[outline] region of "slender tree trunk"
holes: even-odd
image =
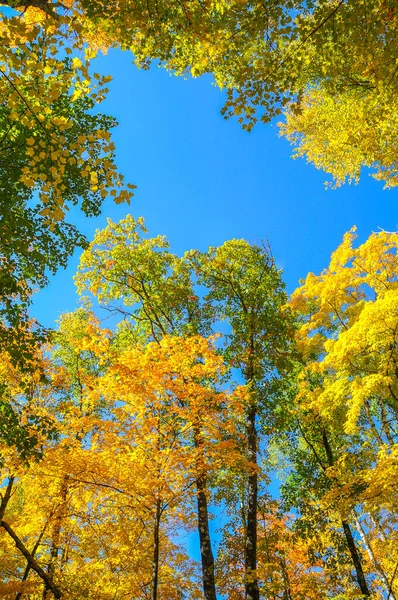
[[[158,596],[159,563],[160,537],[161,506],[161,502],[159,498],[156,503],[156,509],[154,523],[153,546],[152,578],[151,583],[151,589],[150,600],[157,600]]]
[[[245,598],[248,600],[259,600],[259,592],[257,580],[257,521],[258,499],[258,482],[257,459],[257,435],[256,424],[257,408],[255,399],[253,398],[247,410],[246,419],[247,457],[250,464],[250,468],[248,476],[247,501],[247,524],[245,534]],[[253,362],[254,352],[254,337],[252,332],[250,335],[250,352],[245,379],[249,385],[253,383],[254,379],[254,366]]]
[[[2,494],[1,493],[0,514],[0,523],[4,518],[6,508],[11,496],[11,493],[13,485],[15,479],[14,476],[10,476],[8,482],[4,495]]]
[[[36,542],[30,554],[34,558],[37,551],[40,545],[48,524],[48,521],[47,521]],[[22,578],[22,582],[25,582],[28,578],[29,574],[32,569],[29,563],[28,562]],[[15,600],[21,600],[22,596],[22,592],[18,592],[15,597]]]
[[[362,594],[370,598],[370,594],[362,566],[361,560],[357,550],[355,542],[349,523],[345,520],[342,519],[342,525],[347,544],[353,564],[355,569],[357,582]],[[323,429],[322,438],[329,466],[333,466],[334,460],[332,451],[325,429]]]
[[[65,515],[67,501],[68,487],[68,482],[69,478],[67,474],[63,479],[60,490],[60,502],[55,512],[54,526],[52,532],[52,538],[50,555],[50,559],[47,568],[49,579],[51,581],[53,580],[55,572],[56,563],[58,556],[61,538],[62,525]],[[48,594],[47,593],[50,589],[46,583],[43,593],[43,600],[46,600]]]
[[[358,517],[355,514],[355,521],[356,527],[360,535],[363,544],[375,569],[380,575],[384,583],[386,592],[389,593],[390,584],[388,578],[381,565],[376,558],[365,531]],[[393,591],[390,591],[390,596],[393,600],[397,600],[396,596],[395,596]]]
[[[207,480],[205,476],[196,478],[197,496],[198,530],[199,534],[202,569],[202,573],[203,589],[205,600],[216,600],[216,595],[214,573],[214,559],[211,546],[207,500],[206,494]]]
[[[342,519],[342,524],[347,543],[349,550],[355,569],[357,582],[363,595],[370,597],[370,594],[365,577],[362,567],[361,561],[356,547],[354,538],[352,534],[350,526],[348,522]]]
[[[207,477],[202,462],[200,454],[203,446],[200,427],[196,426],[194,430],[194,442],[195,448],[198,452],[198,456],[196,461],[197,473],[196,477],[197,501],[197,509],[198,529],[200,544],[203,589],[205,600],[217,600],[214,575],[214,557],[212,551],[209,524],[209,518],[207,500]]]
[[[249,408],[246,419],[247,441],[247,456],[251,465],[248,477],[247,516],[247,521],[245,545],[245,597],[249,600],[259,600],[259,594],[256,571],[257,567],[257,515],[258,493],[257,454],[256,408],[254,406]]]

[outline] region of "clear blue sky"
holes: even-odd
[[[383,191],[382,185],[365,173],[359,186],[346,186],[338,190],[325,190],[323,183],[328,177],[301,159],[291,160],[291,148],[286,140],[279,138],[277,126],[259,124],[250,134],[241,130],[236,120],[224,120],[220,114],[224,95],[207,77],[195,80],[178,78],[155,66],[151,71],[139,71],[132,63],[131,54],[113,51],[97,60],[94,70],[113,75],[108,98],[101,107],[102,111],[115,116],[120,123],[113,137],[117,146],[118,166],[127,179],[139,187],[130,207],[106,201],[101,218],[92,219],[77,217],[79,226],[91,240],[95,229],[105,227],[107,216],[119,221],[128,211],[135,216],[144,216],[150,235],[166,234],[173,250],[178,255],[191,248],[206,249],[210,245],[218,245],[231,238],[244,238],[251,242],[268,237],[278,266],[282,267],[289,292],[293,291],[299,280],[310,271],[318,272],[327,265],[331,253],[339,244],[344,233],[356,223],[360,241],[380,227],[390,231],[397,229],[398,215],[397,208],[398,190]],[[52,278],[49,287],[37,295],[33,312],[44,325],[51,327],[62,312],[75,309],[77,300],[72,279],[79,259],[77,254],[70,262],[70,267]]]

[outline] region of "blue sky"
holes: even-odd
[[[325,190],[324,182],[329,177],[301,159],[291,159],[292,149],[286,140],[278,137],[278,127],[259,124],[250,134],[241,130],[236,120],[224,120],[220,113],[225,95],[212,84],[210,76],[194,80],[178,78],[155,66],[149,71],[140,71],[132,63],[131,55],[116,50],[96,60],[95,71],[113,75],[108,98],[101,106],[101,111],[114,115],[120,123],[114,134],[119,168],[128,181],[139,186],[130,207],[126,205],[117,206],[110,200],[105,203],[102,216],[95,219],[87,219],[74,215],[81,230],[91,239],[95,229],[105,227],[107,216],[117,221],[130,211],[133,216],[144,216],[150,235],[167,235],[173,252],[180,254],[191,248],[206,249],[210,245],[219,245],[230,238],[244,238],[251,242],[268,238],[278,265],[283,269],[288,291],[293,291],[299,280],[310,271],[318,272],[327,265],[331,253],[339,244],[344,233],[356,224],[361,242],[379,228],[396,231],[398,219],[397,206],[398,190],[387,191],[365,172],[358,186],[346,186],[337,190]],[[77,253],[68,269],[57,274],[46,289],[36,295],[33,314],[46,326],[52,327],[56,318],[63,312],[74,309],[77,301],[72,278],[78,263]]]

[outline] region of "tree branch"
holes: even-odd
[[[58,587],[55,585],[46,573],[34,558],[20,539],[14,531],[5,521],[1,521],[1,525],[14,541],[17,548],[25,558],[27,562],[31,569],[35,571],[38,575],[45,583],[48,588],[53,594],[57,600],[62,598],[62,594]]]

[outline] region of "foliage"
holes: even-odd
[[[336,97],[321,87],[305,92],[301,98],[299,105],[287,111],[286,122],[280,124],[282,134],[295,146],[294,157],[305,157],[318,168],[332,174],[334,187],[338,187],[347,181],[358,183],[362,166],[375,169],[373,177],[384,182],[387,189],[398,185],[397,172],[397,145],[395,131],[397,126],[398,108],[390,89],[376,96],[373,91],[366,94],[355,89],[347,92]]]
[[[116,123],[113,118],[93,112],[94,106],[104,98],[106,79],[96,74],[96,85],[91,89],[88,70],[88,60],[69,56],[72,52],[71,47],[64,48],[70,36],[65,28],[57,28],[39,11],[37,25],[29,12],[23,18],[3,15],[0,27],[1,46],[0,57],[0,144],[1,150],[0,171],[0,249],[1,265],[0,318],[1,348],[9,352],[14,361],[26,366],[35,342],[43,339],[45,330],[29,322],[29,306],[33,290],[46,285],[49,274],[66,265],[69,257],[77,247],[84,247],[86,242],[75,226],[65,222],[66,211],[75,205],[87,216],[98,215],[103,201],[110,193],[118,203],[131,197],[116,169],[114,159],[114,146],[110,138],[110,130]]]
[[[259,508],[258,535],[259,539],[258,550],[258,575],[261,595],[266,598],[286,598],[290,597],[305,600],[317,599],[321,597],[329,597],[328,593],[332,586],[330,581],[323,569],[320,561],[311,560],[311,542],[302,538],[298,532],[294,530],[294,518],[283,513],[277,501],[265,496],[260,503]],[[219,562],[219,569],[220,589],[225,596],[232,600],[237,600],[244,597],[241,579],[243,548],[243,542],[239,523],[230,523],[229,529],[225,533],[221,548]]]
[[[393,0],[364,0],[354,4],[327,0],[266,3],[217,0],[169,3],[80,1],[7,0],[0,25],[0,235],[0,473],[1,597],[109,600],[118,597],[154,600],[215,599],[218,592],[234,600],[267,598],[397,599],[397,511],[397,235],[381,231],[354,249],[354,230],[348,233],[321,275],[310,274],[288,304],[280,274],[268,247],[236,239],[202,253],[190,250],[181,258],[171,253],[165,237],[148,238],[142,219],[127,218],[98,232],[90,246],[65,215],[74,206],[87,216],[98,215],[105,197],[129,202],[133,187],[117,172],[110,132],[116,121],[95,111],[111,79],[92,72],[90,65],[98,50],[119,47],[133,51],[136,63],[147,69],[154,60],[179,75],[211,73],[228,95],[222,114],[236,117],[246,130],[287,110],[282,133],[296,145],[296,152],[332,174],[336,185],[358,180],[362,165],[376,168],[375,176],[391,188],[397,184],[395,138],[398,46],[396,8]],[[112,330],[104,329],[88,306],[63,316],[49,346],[45,330],[28,317],[31,297],[78,247],[85,249],[76,278],[79,291],[110,311],[116,323]],[[215,506],[225,509],[220,548],[214,561],[210,521]],[[200,566],[187,555],[181,536],[197,527],[201,554]],[[282,463],[281,503],[266,493],[271,469]]]
[[[398,58],[396,6],[394,0],[362,0],[354,5],[344,1],[320,0],[310,3],[299,0],[282,0],[267,3],[218,0],[152,3],[127,0],[106,2],[99,0],[68,1],[64,4],[41,0],[26,0],[20,7],[31,21],[45,27],[51,26],[57,34],[62,36],[66,26],[73,31],[75,49],[86,43],[93,53],[113,47],[131,50],[138,65],[147,68],[155,61],[178,75],[198,76],[210,72],[219,87],[228,91],[223,113],[227,118],[234,114],[245,129],[250,130],[259,118],[265,123],[287,109],[288,119],[283,131],[298,147],[298,153],[332,174],[338,185],[346,179],[357,180],[361,166],[375,166],[378,178],[385,179],[388,186],[396,185],[396,143],[389,130],[397,120],[395,99],[397,90],[396,63]],[[358,139],[359,125],[366,131],[365,139]],[[16,7],[16,3],[9,0],[3,4]],[[347,154],[347,141],[354,155]],[[354,124],[349,115],[355,114]]]
[[[396,352],[397,306],[397,235],[383,231],[372,236],[356,250],[352,246],[355,236],[354,229],[346,235],[342,244],[332,255],[330,266],[319,276],[309,274],[304,285],[295,292],[292,298],[292,305],[303,314],[303,323],[298,335],[299,344],[308,363],[301,379],[301,385],[309,406],[315,406],[322,416],[330,419],[337,409],[347,407],[345,431],[354,431],[360,414],[367,400],[376,399],[395,414],[397,410]],[[318,376],[323,385],[317,386],[315,382]],[[312,360],[320,356],[322,360]]]
[[[397,596],[396,432],[395,427],[396,234],[376,233],[356,249],[354,231],[349,232],[321,276],[309,275],[287,306],[280,275],[267,249],[236,239],[202,254],[192,250],[180,259],[170,252],[165,237],[148,238],[142,221],[129,218],[109,224],[85,251],[77,277],[78,287],[114,313],[112,329],[105,329],[87,306],[62,317],[51,348],[45,348],[37,374],[21,373],[4,354],[1,380],[8,404],[18,415],[14,433],[0,436],[2,463],[0,570],[4,597],[61,598],[109,600],[115,596],[154,599],[208,598],[220,594],[236,600],[247,597],[308,598],[395,600]],[[201,565],[187,556],[182,537],[196,526],[200,532]],[[221,541],[216,553],[214,583],[209,576],[214,568],[209,523],[214,506],[221,520]],[[282,498],[276,502],[267,491],[267,482],[278,463]],[[201,332],[219,329],[223,319],[222,335],[206,337]],[[297,354],[293,351],[290,337],[296,328]],[[291,312],[299,321],[295,328]]]
[[[290,433],[285,432],[284,450],[293,462],[294,467],[285,484],[283,493],[287,505],[299,506],[303,524],[307,528],[321,516],[345,543],[355,563],[355,549],[350,541],[349,527],[357,529],[370,563],[355,564],[357,584],[364,588],[362,566],[368,569],[368,587],[373,586],[373,594],[385,592],[395,597],[395,558],[386,562],[377,555],[380,539],[395,538],[394,482],[396,478],[396,374],[397,264],[397,235],[383,231],[370,236],[368,240],[357,248],[352,247],[356,235],[354,229],[346,234],[340,247],[333,253],[329,267],[318,276],[309,273],[304,283],[292,296],[291,305],[300,314],[301,325],[296,335],[303,365],[297,379],[297,391],[294,405],[291,409]],[[386,511],[392,525],[391,533],[386,533]],[[338,564],[341,554],[326,559],[331,564]]]

